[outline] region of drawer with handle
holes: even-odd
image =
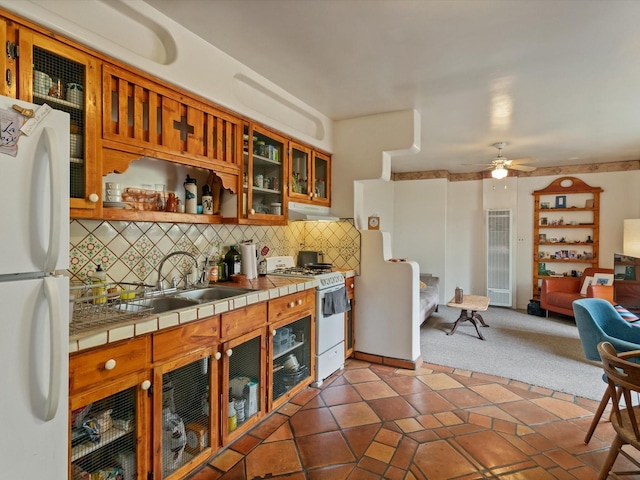
[[[149,367],[150,361],[150,355],[149,338],[143,337],[136,339],[120,342],[111,346],[102,347],[89,351],[71,355],[69,361],[69,387],[72,394],[94,385],[102,384],[123,375]]]
[[[315,308],[315,289],[310,289],[274,299],[269,301],[269,313],[268,311],[269,322],[279,321],[288,318],[292,318],[304,316],[313,312]]]

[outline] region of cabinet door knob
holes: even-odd
[[[293,308],[295,305],[295,303],[294,302],[290,302],[289,304],[289,308]]]
[[[298,299],[297,302],[298,305],[302,305],[303,302],[302,299]]]
[[[228,357],[229,357],[233,354],[233,350],[231,349],[229,349],[225,352]]]
[[[272,330],[271,331],[271,336],[275,336],[276,334],[276,330],[274,329]]]
[[[350,288],[354,288],[354,283],[351,283],[350,286]]]
[[[222,356],[220,352],[216,352],[214,355],[214,359],[216,360],[220,360],[221,356]]]
[[[114,359],[110,359],[106,361],[104,366],[106,370],[113,370],[116,366],[116,362]]]
[[[97,203],[99,199],[99,196],[95,193],[91,193],[88,198],[90,202],[95,203]]]
[[[151,387],[151,382],[148,380],[144,380],[141,384],[141,389],[146,391],[147,390]]]

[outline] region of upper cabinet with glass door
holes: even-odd
[[[284,167],[286,160],[286,140],[278,135],[255,125],[245,125],[243,151],[243,182],[242,194],[239,199],[241,204],[239,219],[240,223],[269,224],[280,224],[285,222],[284,209],[284,185],[285,172]]]
[[[290,141],[289,190],[289,199],[295,201],[330,206],[330,157],[319,152],[314,151],[307,147],[302,146]]]
[[[81,51],[22,27],[18,33],[20,50],[19,62],[20,82],[18,89],[19,98],[40,105],[46,103],[53,108],[67,112],[70,116],[70,204],[72,215],[83,216],[92,216],[94,211],[100,208],[101,177],[97,162],[95,147],[97,138],[96,96],[99,91],[99,69],[97,60]]]

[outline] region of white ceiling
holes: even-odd
[[[640,159],[640,0],[208,0],[146,0],[144,1],[334,120],[397,110],[415,109],[421,113],[421,150],[418,155],[393,161],[392,170],[398,172],[446,169],[454,173],[478,171],[483,167],[463,165],[490,162],[497,152],[491,145],[501,140],[509,143],[503,154],[510,159],[533,157],[538,167]]]

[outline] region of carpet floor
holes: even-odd
[[[421,350],[424,362],[509,378],[538,386],[595,400],[600,400],[606,388],[602,378],[603,371],[599,363],[585,360],[574,318],[554,316],[547,318],[528,315],[523,311],[500,307],[491,307],[481,315],[490,327],[479,327],[486,341],[479,339],[471,322],[462,322],[454,335],[448,335],[461,310],[440,305],[439,311],[432,314],[421,326]]]

